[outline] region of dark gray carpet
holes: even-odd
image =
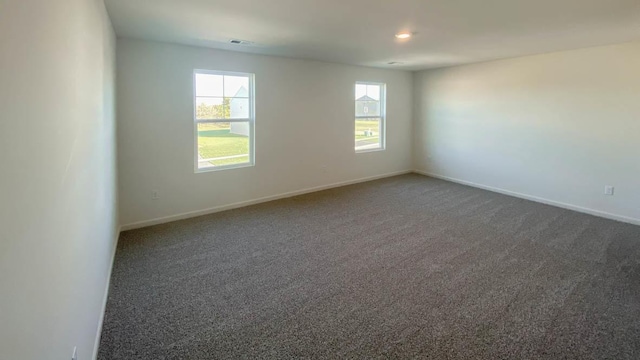
[[[640,359],[640,226],[629,225],[417,175],[407,175],[350,186],[123,233],[118,246],[98,359],[252,359],[323,358],[544,359]]]

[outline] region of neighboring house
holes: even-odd
[[[230,118],[250,118],[249,109],[249,95],[248,90],[243,85],[230,101],[229,105],[230,107]],[[249,136],[250,132],[249,123],[247,122],[232,122],[231,125],[230,133],[238,135]]]
[[[380,102],[366,95],[356,99],[356,115],[365,117],[367,116],[376,117],[380,115]]]

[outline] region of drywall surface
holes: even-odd
[[[71,0],[65,1],[22,0],[2,2],[0,9],[0,161],[2,167],[0,178],[0,359],[70,359],[75,345],[78,351],[78,359],[91,359],[102,312],[105,291],[117,234],[115,140],[115,37],[102,2],[97,0]]]
[[[640,42],[546,54],[421,72],[414,78],[416,114],[414,145],[414,165],[417,170],[469,183],[539,198],[585,210],[590,210],[628,221],[640,221],[640,68]],[[615,196],[604,196],[604,185],[615,186]]]
[[[169,217],[287,193],[391,173],[411,170],[412,90],[412,73],[256,55],[120,38],[117,47],[118,136],[120,207],[122,225],[148,224],[150,220]],[[255,166],[251,167],[194,174],[193,69],[203,69],[255,73],[256,114]],[[386,150],[356,154],[354,150],[354,85],[357,80],[387,83],[387,119]],[[159,199],[152,200],[152,190],[158,190]]]

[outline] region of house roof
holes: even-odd
[[[359,101],[379,101],[377,100],[372,98],[366,95],[365,95],[361,97],[355,100]]]
[[[248,97],[248,89],[247,89],[243,86],[241,86],[239,90],[238,90],[234,96],[235,97]]]

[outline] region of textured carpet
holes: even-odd
[[[251,359],[324,358],[541,359],[640,359],[640,227],[612,221],[417,175],[406,175],[321,192],[123,233],[118,245],[98,359]]]

